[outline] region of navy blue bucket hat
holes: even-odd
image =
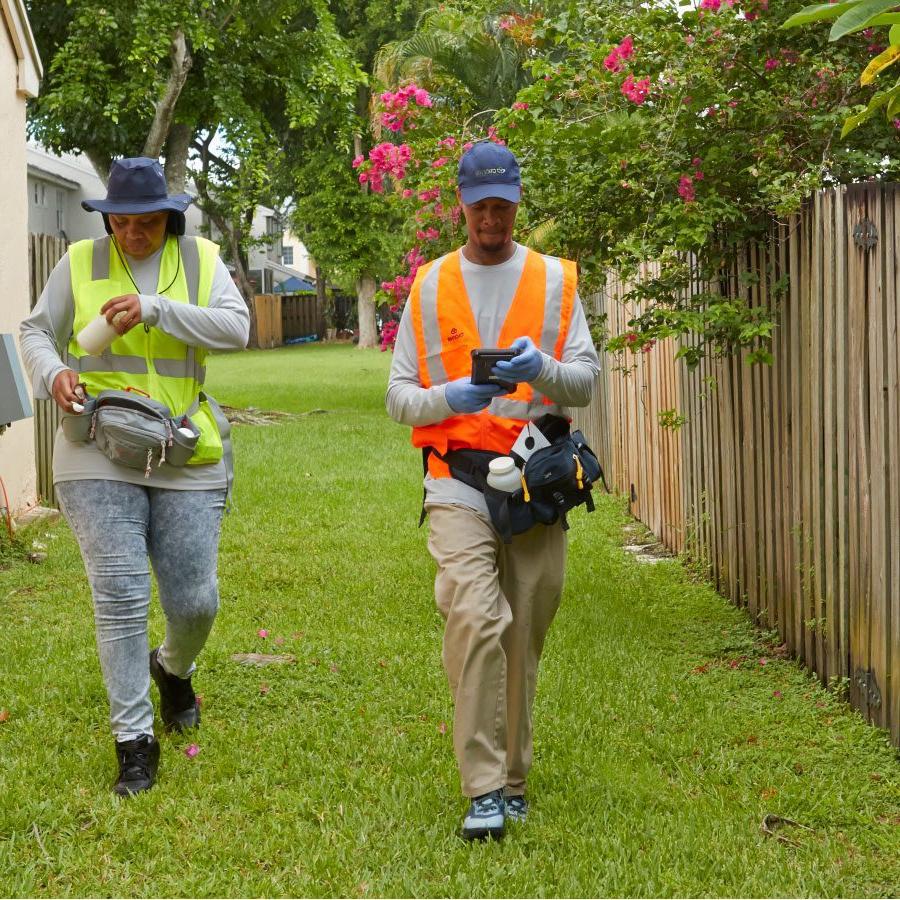
[[[101,212],[105,217],[110,214],[129,215],[167,211],[177,214],[183,223],[185,211],[193,199],[187,194],[169,195],[163,169],[157,160],[143,157],[116,159],[111,165],[107,186],[107,195],[105,199],[82,200],[84,210]]]
[[[511,151],[505,147],[489,140],[483,140],[475,144],[461,156],[459,163],[457,182],[463,202],[470,205],[486,198],[499,198],[515,203],[521,202],[521,179],[518,161]]]

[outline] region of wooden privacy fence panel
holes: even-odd
[[[315,335],[320,339],[325,336],[325,323],[323,314],[315,294],[299,294],[297,295],[284,295],[282,299],[282,331],[284,340]]]
[[[290,339],[315,335],[320,339],[325,336],[325,319],[316,296],[309,294],[290,295],[290,294],[255,295],[251,309],[251,326],[249,346],[264,349],[280,346]]]
[[[47,506],[56,507],[57,501],[53,484],[52,464],[53,448],[61,413],[53,400],[34,400],[34,413],[37,489],[39,501]],[[53,268],[66,252],[67,242],[53,236],[31,233],[29,237],[29,266],[30,308],[34,308]]]
[[[251,306],[251,324],[248,345],[255,348],[264,349],[270,349],[283,344],[282,320],[282,296],[274,294],[256,295]]]
[[[574,422],[584,431],[589,443],[596,451],[611,489],[628,495],[631,513],[649,526],[669,546],[682,548],[684,523],[681,495],[681,443],[676,433],[659,426],[659,414],[678,407],[680,387],[670,360],[674,352],[670,341],[664,341],[651,353],[629,354],[626,360],[605,359],[594,401],[586,410],[574,410]],[[601,293],[585,299],[587,310],[595,315],[606,315],[609,331],[614,334],[627,331],[627,323],[639,310],[621,301],[631,286],[612,277]]]
[[[746,248],[721,285],[750,305],[774,311],[777,324],[772,343],[773,366],[747,365],[747,353],[703,362],[693,371],[674,359],[674,346],[659,345],[650,353],[607,359],[594,406],[578,416],[600,449],[606,471],[618,490],[631,496],[631,510],[673,550],[705,562],[720,592],[748,610],[758,624],[776,629],[792,652],[825,682],[846,678],[851,702],[872,722],[890,729],[894,742],[900,744],[900,328],[900,274],[898,270],[900,185],[869,183],[821,191],[790,222],[773,223],[766,241]],[[620,333],[638,311],[619,302],[625,287],[613,282],[602,295],[590,299],[596,311],[608,313],[611,333]],[[677,432],[660,428],[658,412],[674,407],[687,419]]]

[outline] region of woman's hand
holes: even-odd
[[[79,375],[71,369],[65,369],[55,377],[52,388],[52,397],[63,412],[73,413],[72,403],[83,403],[85,399],[83,388],[79,386]]]
[[[123,335],[142,321],[141,316],[141,306],[139,297],[135,293],[112,298],[101,307],[100,314],[105,316],[107,320],[116,330],[119,335]]]

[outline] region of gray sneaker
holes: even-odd
[[[464,821],[462,829],[462,837],[466,840],[482,840],[488,838],[498,840],[503,837],[505,828],[505,804],[502,793],[499,789],[473,799]]]
[[[528,803],[524,796],[509,796],[505,797],[506,816],[509,820],[521,823],[526,821],[528,810]]]

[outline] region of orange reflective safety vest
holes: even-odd
[[[460,249],[419,268],[409,296],[411,318],[416,342],[420,383],[426,388],[471,375],[471,350],[484,347],[464,284],[460,262]],[[529,249],[516,292],[495,346],[506,348],[519,336],[529,336],[544,353],[561,360],[571,320],[577,285],[576,263],[543,255]],[[437,424],[413,427],[412,442],[415,447],[431,447],[444,455],[448,450],[473,449],[508,454],[525,424],[547,413],[563,416],[563,409],[530,386],[522,382],[514,392],[495,398],[487,409],[475,414],[455,415]],[[434,477],[451,477],[448,465],[432,453],[428,457],[428,471]]]

